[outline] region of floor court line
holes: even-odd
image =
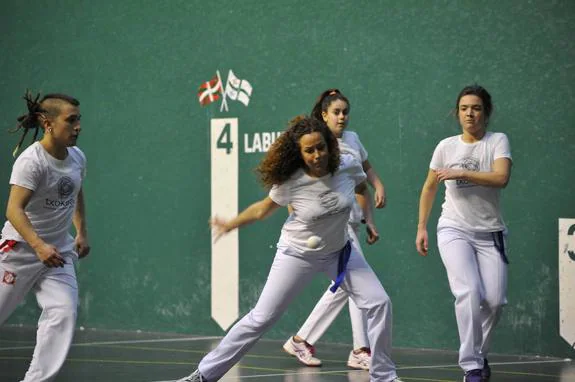
[[[336,370],[320,371],[311,369],[305,372],[299,371],[292,371],[292,369],[286,369],[285,371],[274,373],[232,377],[227,377],[223,380],[229,380],[261,378],[286,376],[291,375],[322,375],[339,374],[358,373],[362,373],[365,371],[348,369],[340,370]],[[67,361],[74,362],[90,362],[113,363],[136,364],[150,364],[191,365],[187,362],[146,361],[130,360],[108,359],[82,359],[72,358]],[[458,368],[458,364],[451,364],[447,365],[432,365],[412,366],[398,367],[397,370],[438,369]],[[509,362],[504,362],[492,363],[498,365],[503,366],[507,365],[530,364],[552,363],[569,362],[569,360],[549,360],[545,361]],[[239,366],[239,368],[253,370],[277,370],[279,369],[264,368],[248,366]],[[529,373],[511,372],[503,372],[501,373],[512,374],[517,374],[534,375],[553,377],[553,375],[546,375]],[[26,360],[30,357],[0,357],[2,359]],[[418,380],[440,381],[436,379],[420,379]],[[167,381],[152,381],[155,382],[172,382],[176,380],[169,380]]]
[[[412,381],[436,382],[457,382],[460,380],[444,379],[435,379],[416,377],[410,377],[409,380]],[[261,376],[239,376],[237,377],[225,377],[221,379],[221,381],[242,379],[257,378]],[[297,375],[297,373],[284,373],[286,374],[271,375],[267,375],[267,377],[283,376],[290,375]],[[151,381],[154,382],[176,382],[179,380],[162,380],[160,381]],[[354,372],[354,370],[348,370],[344,373]],[[329,373],[322,373],[325,374],[334,374],[335,372]],[[364,371],[359,371],[355,370],[355,371],[360,372],[366,372]],[[322,374],[320,373],[312,373],[315,374]],[[344,372],[338,372],[342,374]],[[264,375],[260,377],[265,377]]]
[[[556,363],[566,363],[572,361],[569,359],[556,359],[554,360],[545,360],[523,361],[497,362],[488,362],[491,367],[495,365],[500,366],[512,365],[533,364]],[[413,366],[397,367],[397,370],[406,370],[427,369],[450,368],[459,368],[459,364],[452,364],[448,365],[431,365]]]
[[[65,362],[94,363],[100,363],[104,364],[107,363],[111,364],[142,365],[190,365],[192,364],[190,362],[162,361],[151,361],[133,360],[111,359],[80,358],[67,358]],[[0,356],[0,360],[30,360],[30,357],[26,357]]]
[[[502,365],[510,365],[533,364],[556,363],[570,362],[573,360],[569,358],[562,359],[546,359],[527,361],[492,362],[489,364],[493,366]],[[161,348],[132,347],[128,346],[124,347],[120,346],[116,347],[138,350],[160,351],[167,352],[172,351],[176,352],[197,353],[205,354],[205,351],[183,349]],[[431,366],[427,365],[419,366],[407,366],[402,368],[398,367],[398,370],[402,369],[406,370],[411,369],[422,369],[459,367],[459,365],[448,364],[450,365],[437,365]],[[282,359],[289,358],[290,356],[286,354],[282,355],[277,355],[247,354],[243,357],[248,358]],[[342,359],[323,359],[324,362],[329,362],[340,363]],[[195,339],[218,339],[222,337],[192,337]],[[122,345],[120,344],[109,344],[111,345]],[[168,341],[162,341],[163,342],[170,342]],[[182,341],[187,339],[181,339]],[[272,340],[270,341],[274,342],[276,341]]]
[[[459,382],[459,380],[455,380],[449,379],[450,380],[442,379],[432,379],[426,378],[412,377],[414,378],[409,378],[410,381],[414,381],[435,382]],[[176,382],[179,380],[163,380],[161,381],[151,381],[154,382]],[[245,377],[241,377],[241,379],[248,378],[251,376],[243,376]],[[227,378],[223,378],[222,381],[229,379]],[[408,380],[402,376],[402,379]],[[240,377],[236,378],[240,380]]]
[[[204,340],[211,340],[220,339],[223,337],[217,336],[208,336],[206,337],[198,337],[176,338],[155,339],[145,340],[135,340],[113,341],[105,341],[82,343],[74,343],[71,345],[72,347],[85,346],[114,345],[129,344],[154,343],[175,342],[184,342],[188,341],[190,342]],[[34,345],[30,346],[6,347],[0,347],[0,351],[9,350],[21,350],[32,349],[36,346]]]
[[[364,371],[346,369],[344,370],[316,371],[304,372],[291,372],[268,374],[250,375],[246,376],[226,377],[222,378],[222,380],[227,380],[250,379],[257,378],[278,377],[290,375],[319,375],[340,374],[352,372],[362,373]],[[555,363],[562,363],[571,362],[571,359],[565,358],[567,359],[547,360],[521,361],[501,362],[494,362],[489,365],[496,365],[500,366],[511,365],[532,364]],[[459,368],[459,364],[451,364],[447,365],[432,365],[412,366],[398,367],[397,371],[406,370],[429,369],[454,368]],[[409,378],[410,380],[431,381],[443,381],[436,379]],[[150,381],[153,382],[175,382],[178,380],[164,380],[162,381]],[[240,366],[240,368],[250,369],[250,367]]]
[[[109,345],[109,348],[116,349],[142,350],[146,351],[159,352],[169,352],[192,353],[206,355],[206,350],[181,349],[157,347],[128,346],[116,345]],[[293,356],[286,354],[275,355],[255,354],[248,354],[244,355],[244,358],[272,359],[283,360],[291,358]],[[326,362],[341,363],[341,359],[335,360],[330,360],[324,359],[322,360],[325,364]]]

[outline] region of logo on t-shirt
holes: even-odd
[[[479,162],[476,158],[472,157],[467,157],[462,159],[461,163],[459,164],[459,168],[469,171],[479,172]],[[470,183],[466,180],[458,179],[456,182],[457,187],[472,187],[476,185],[474,184]]]
[[[58,192],[60,199],[64,199],[72,195],[75,186],[71,178],[66,176],[60,178],[58,182]]]
[[[75,185],[72,179],[68,176],[64,176],[59,179],[57,186],[57,190],[59,199],[55,200],[48,198],[45,199],[45,208],[52,209],[64,209],[73,208],[75,205],[75,197],[69,198],[74,194]]]
[[[350,206],[345,205],[340,202],[340,197],[338,193],[335,193],[329,190],[319,194],[319,199],[321,207],[325,209],[326,211],[317,216],[312,219],[314,220],[318,220],[324,217],[337,214],[343,211],[350,211]]]
[[[338,195],[331,191],[325,191],[319,195],[320,201],[321,206],[329,211],[333,210],[337,205],[338,203]]]

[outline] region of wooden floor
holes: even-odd
[[[202,356],[219,342],[220,337],[199,337],[153,333],[144,333],[86,330],[77,332],[67,360],[56,381],[61,382],[103,382],[163,382],[172,381],[188,374],[194,370]],[[347,369],[346,362],[351,346],[344,344],[330,344],[322,343],[316,355],[324,361],[322,368],[308,368],[298,364],[295,359],[282,351],[282,341],[262,340],[224,377],[223,381],[245,380],[259,382],[369,382],[368,372]],[[492,373],[491,382],[558,382],[575,381],[575,362],[565,359],[493,354],[489,357]],[[398,348],[393,350],[393,358],[397,365],[399,376],[405,381],[454,382],[462,380],[462,373],[457,364],[457,352]],[[9,382],[21,380],[30,362],[35,340],[34,328],[4,327],[0,329],[0,382]]]

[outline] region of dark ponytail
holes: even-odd
[[[339,89],[329,89],[323,92],[318,98],[315,103],[311,113],[311,117],[323,122],[322,112],[326,112],[330,104],[336,100],[342,100],[347,103],[349,109],[351,107],[349,100],[341,93]]]

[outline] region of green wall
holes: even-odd
[[[206,223],[210,214],[210,172],[209,127],[211,118],[238,118],[240,135],[282,130],[292,116],[309,111],[316,96],[327,87],[340,87],[352,102],[350,129],[358,131],[387,189],[388,207],[376,214],[382,241],[364,250],[394,302],[394,346],[457,349],[458,343],[451,295],[434,240],[429,258],[419,258],[414,247],[419,193],[434,146],[444,137],[458,133],[458,125],[449,114],[460,88],[478,81],[492,93],[496,109],[490,128],[509,134],[514,160],[512,180],[504,193],[504,214],[509,227],[510,271],[508,305],[494,341],[493,351],[564,356],[574,353],[558,335],[557,218],[575,216],[572,165],[575,159],[575,23],[574,1],[413,1],[190,1],[67,1],[7,0],[0,15],[0,201],[5,205],[12,159],[10,153],[19,137],[6,132],[25,109],[20,97],[26,89],[73,94],[82,101],[83,131],[79,144],[88,156],[88,176],[85,187],[92,254],[78,265],[81,300],[79,324],[87,327],[219,335],[223,333],[210,317],[210,234]],[[285,213],[278,213],[266,223],[247,227],[240,232],[240,314],[244,314],[254,305],[265,280]],[[249,107],[229,100],[229,112],[220,112],[220,101],[201,108],[197,98],[198,86],[220,71],[225,80],[229,69],[254,87]],[[282,339],[295,332],[328,284],[318,277],[267,336]],[[251,171],[264,154],[248,154],[240,150],[240,209],[265,195]],[[351,342],[350,324],[345,312],[325,336],[324,341]],[[39,314],[32,295],[8,322],[33,324]],[[432,237],[440,205],[438,201],[430,227]]]

